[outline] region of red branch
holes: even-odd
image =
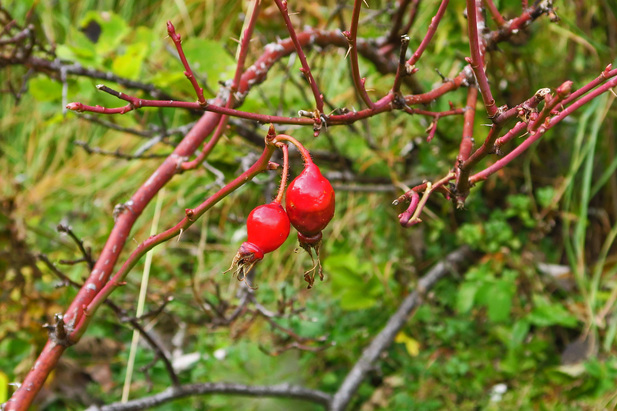
[[[469,87],[468,90],[467,102],[466,106],[467,110],[464,115],[463,132],[459,149],[459,153],[457,157],[457,164],[455,169],[457,180],[460,176],[460,165],[464,163],[469,157],[473,148],[473,135],[475,115],[478,93],[478,89],[475,87]]]
[[[320,122],[320,116],[323,112],[323,97],[312,74],[305,55],[303,51],[301,42],[299,41],[298,37],[289,17],[287,4],[287,0],[275,0],[275,2],[280,11],[290,34],[290,38],[294,44],[298,56],[301,62],[302,66],[301,70],[307,79],[315,98],[316,104],[316,108],[319,114],[315,118],[316,122]]]
[[[365,86],[366,79],[360,76],[358,55],[357,42],[357,38],[359,17],[363,1],[361,0],[354,0],[354,7],[353,9],[350,30],[343,33],[346,37],[349,43],[349,52],[352,76],[356,90],[360,95],[365,104],[370,108],[374,108],[375,106],[368,95]]]
[[[581,107],[587,104],[595,98],[617,86],[617,77],[594,90],[566,108],[557,115],[553,117],[548,121],[543,124],[535,131],[531,132],[528,138],[508,154],[491,165],[484,170],[470,177],[471,184],[486,179],[491,175],[504,167],[528,148],[541,137],[550,129]],[[617,69],[612,73],[611,77],[617,76]],[[563,93],[567,92],[567,86],[560,91]]]
[[[438,27],[439,23],[443,17],[448,6],[449,0],[442,0],[441,4],[435,16],[431,20],[426,34],[422,41],[412,56],[407,62],[408,65],[411,66],[415,65],[420,58],[422,54],[427,47],[430,43]]]
[[[489,118],[493,118],[497,112],[495,101],[492,95],[484,67],[485,65],[485,56],[486,44],[480,34],[486,26],[478,11],[481,7],[481,0],[466,0],[467,11],[469,38],[471,57],[466,59],[473,69],[480,92],[482,96]]]
[[[485,3],[487,8],[491,14],[491,15],[493,19],[499,26],[503,26],[506,22],[502,15],[501,15],[499,11],[492,0],[486,0],[484,1]]]
[[[228,109],[233,109],[234,105],[239,104],[236,100],[236,96],[249,48],[250,42],[260,9],[260,0],[256,0],[251,10],[251,14],[246,28],[242,34],[239,48],[238,59],[235,72],[230,89],[230,94],[224,107]],[[193,169],[203,162],[214,148],[223,134],[227,125],[229,116],[223,115],[212,137],[204,146],[202,150],[194,160],[185,162],[181,166],[183,170]]]
[[[176,47],[179,57],[185,69],[184,73],[187,78],[191,83],[197,95],[199,104],[203,106],[206,102],[203,93],[203,88],[199,87],[199,86],[187,60],[181,45],[181,36],[177,34],[173,25],[171,21],[167,21],[167,30],[170,37],[174,43]]]

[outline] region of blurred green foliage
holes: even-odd
[[[213,327],[200,299],[235,301],[238,282],[223,274],[244,236],[244,219],[253,207],[271,199],[278,175],[262,175],[219,204],[180,238],[155,248],[147,306],[153,310],[169,295],[175,300],[149,325],[172,351],[197,355],[195,362],[179,374],[182,382],[226,381],[253,384],[297,383],[333,393],[363,350],[425,270],[459,245],[470,244],[485,256],[465,273],[452,274],[433,289],[358,393],[350,408],[366,410],[515,409],[608,409],[615,406],[617,261],[613,241],[617,233],[615,129],[617,114],[612,95],[595,101],[545,136],[532,150],[473,190],[463,211],[434,195],[420,226],[402,230],[396,217],[401,210],[389,205],[399,193],[337,191],[336,217],[324,234],[323,262],[327,278],[308,291],[301,275],[312,263],[305,253],[297,253],[294,233],[281,249],[264,260],[256,269],[257,300],[274,311],[279,301],[292,299],[302,313],[273,320],[305,338],[327,337],[325,342],[309,342],[317,352],[290,350],[276,356],[268,355],[290,342],[289,336],[263,319],[243,315],[229,327]],[[127,200],[157,167],[157,160],[130,161],[86,153],[72,143],[78,140],[109,151],[133,152],[147,141],[62,111],[62,83],[42,74],[31,77],[18,105],[10,93],[0,94],[0,248],[0,403],[13,388],[6,383],[23,378],[47,338],[40,326],[68,306],[76,291],[57,287],[59,280],[35,256],[43,252],[75,282],[88,275],[85,265],[60,263],[81,257],[75,245],[55,228],[59,222],[69,224],[96,256],[113,225],[113,206]],[[157,86],[176,99],[196,99],[165,31],[165,20],[173,20],[196,75],[209,97],[234,71],[235,40],[242,26],[240,1],[99,1],[61,2],[21,0],[4,4],[19,22],[35,3],[37,29],[55,44],[58,58]],[[540,18],[512,44],[504,43],[489,55],[489,77],[499,104],[518,104],[542,87],[556,87],[569,78],[579,87],[597,76],[608,63],[615,62],[615,8],[607,0],[559,4],[560,24]],[[424,141],[427,118],[388,112],[351,126],[332,127],[317,140],[310,129],[287,129],[314,151],[338,153],[351,160],[351,171],[369,181],[420,181],[442,177],[454,164],[462,128],[460,117],[440,119],[437,137],[429,144]],[[51,377],[41,410],[82,409],[85,402],[64,388],[74,368],[91,376],[87,397],[112,402],[120,399],[132,330],[103,307],[85,336],[95,345],[83,342],[65,353],[63,366]],[[468,54],[463,3],[452,2],[430,47],[419,62],[418,82],[426,91],[442,82],[435,68],[448,77],[460,71]],[[299,61],[290,58],[277,65],[264,84],[251,92],[241,109],[260,113],[294,115],[301,109],[312,109],[311,95],[299,77]],[[216,176],[204,168],[177,176],[165,188],[160,227],[169,227],[218,189]],[[358,108],[343,50],[327,49],[308,53],[314,73],[332,107]],[[192,409],[311,410],[320,408],[300,401],[209,396],[183,399],[156,409]],[[104,118],[117,126],[142,130],[185,125],[198,117],[188,111],[152,109]],[[239,173],[239,161],[260,149],[247,144],[231,128],[208,160],[228,181]],[[66,99],[117,108],[122,102],[95,89],[100,80],[69,76]],[[285,27],[265,2],[249,62],[265,44],[286,35]],[[135,372],[131,399],[162,391],[170,385],[160,361],[146,373]],[[371,3],[359,31],[362,36],[382,36],[392,24],[384,1]],[[325,26],[335,0],[299,3],[295,23]],[[580,355],[576,370],[563,368],[561,355],[582,335],[592,335],[591,355]],[[381,74],[367,61],[360,62],[373,98],[387,92],[394,76]],[[140,264],[129,276],[127,286],[111,297],[122,307],[132,311],[139,286]],[[149,206],[135,227],[121,259],[148,236],[154,206]],[[418,45],[437,6],[423,2],[411,35],[411,49]],[[466,104],[463,89],[437,100],[428,107],[436,111]],[[25,67],[3,68],[2,88],[20,83]],[[507,18],[520,14],[520,1],[494,1]],[[182,135],[170,135],[150,152],[167,154]],[[143,346],[137,353],[136,370],[152,362],[154,354]],[[477,140],[486,134],[480,104],[475,126]],[[96,42],[87,36],[89,23],[101,28]],[[334,162],[320,165],[325,171],[341,168]],[[505,383],[506,393],[495,395],[496,385]],[[302,165],[294,159],[293,171],[297,173]]]

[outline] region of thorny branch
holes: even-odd
[[[179,380],[166,351],[152,335],[139,323],[140,319],[128,317],[126,311],[108,299],[104,302],[116,315],[122,322],[127,322],[135,329],[139,332],[141,337],[148,343],[155,353],[155,359],[161,359],[164,365],[172,383],[175,387],[179,384]],[[52,263],[47,256],[43,254],[39,254],[38,258],[62,281],[62,285],[69,285],[78,290],[84,286],[72,280]],[[146,314],[148,317],[160,314],[167,304],[172,299],[168,299],[151,313]],[[58,334],[52,327],[47,327],[54,337]],[[57,324],[61,324],[62,322],[56,316]]]

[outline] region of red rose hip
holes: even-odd
[[[242,244],[233,260],[232,265],[228,271],[234,269],[237,274],[239,280],[245,280],[245,276],[250,270],[254,264],[263,259],[264,254],[274,251],[282,245],[288,237],[290,230],[290,221],[285,211],[279,202],[276,201],[269,204],[258,206],[250,213],[247,219],[247,232],[248,236],[247,241]]]
[[[274,251],[282,245],[288,237],[290,230],[290,221],[283,207],[277,201],[269,204],[258,206],[250,213],[247,219],[247,230],[248,238],[245,244],[249,244],[255,251],[255,256],[261,260],[264,254]]]
[[[317,257],[317,262],[313,268],[305,273],[305,278],[311,288],[314,281],[314,272],[318,267],[320,277],[323,281],[323,273],[319,258],[319,253],[322,236],[322,230],[326,227],[333,217],[335,209],[335,193],[330,183],[321,173],[318,167],[309,160],[300,175],[290,183],[286,193],[286,208],[291,224],[297,229],[300,246],[306,250],[313,259],[313,249]]]
[[[303,236],[309,238],[318,236],[331,220],[334,214],[335,206],[335,196],[334,191],[330,183],[321,173],[318,167],[313,163],[308,163],[298,177],[291,182],[287,190],[286,199],[286,209],[291,223],[298,231]]]

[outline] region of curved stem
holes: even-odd
[[[310,153],[298,140],[288,135],[282,134],[278,134],[274,140],[275,142],[286,141],[292,143],[298,149],[304,160],[306,164],[314,164],[311,158]]]
[[[289,159],[288,146],[282,143],[281,148],[283,152],[283,168],[280,186],[278,191],[277,196],[273,202],[281,204],[284,195],[288,177],[289,163]]]

